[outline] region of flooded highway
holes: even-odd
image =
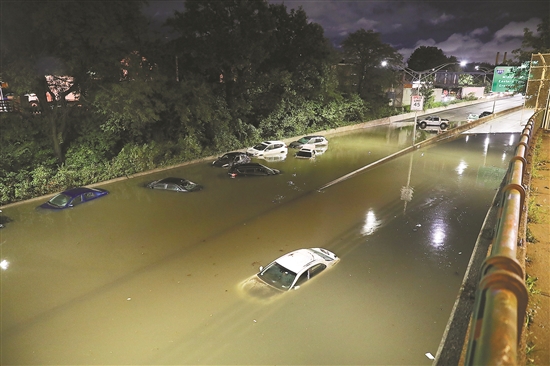
[[[323,184],[412,144],[412,126],[387,126],[328,136],[328,150],[313,160],[295,159],[291,148],[283,161],[254,160],[282,171],[278,176],[229,178],[227,170],[202,162],[100,186],[110,192],[107,196],[63,211],[35,210],[39,202],[22,203],[2,210],[13,220],[0,231],[1,259],[1,364],[385,364],[430,365],[426,352],[435,355],[481,225],[511,158],[520,134],[490,134],[465,135],[453,141],[420,149],[318,192]],[[250,296],[242,284],[274,259],[294,249],[324,247],[340,257],[340,262],[299,288],[265,299]],[[179,193],[146,189],[143,184],[168,176],[184,177],[205,186],[201,192]]]

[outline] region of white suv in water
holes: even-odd
[[[253,157],[268,157],[274,155],[285,155],[288,153],[288,149],[285,143],[281,141],[265,141],[253,147],[247,149],[246,153]]]

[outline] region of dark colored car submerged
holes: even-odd
[[[98,188],[77,187],[77,188],[70,189],[60,193],[55,196],[48,201],[39,206],[40,208],[51,209],[64,209],[76,206],[76,205],[93,200],[99,198],[108,194],[108,191]]]
[[[220,167],[227,168],[232,166],[236,164],[250,163],[251,159],[246,153],[242,152],[230,152],[223,155],[213,162],[212,166],[216,167]]]
[[[2,212],[2,210],[0,210],[0,228],[3,228],[7,223],[13,221],[10,218],[1,214]]]
[[[245,164],[241,164],[232,166],[229,170],[228,174],[233,178],[239,176],[262,176],[275,175],[280,173],[280,171],[276,169],[273,169],[258,163],[249,163]]]
[[[172,177],[168,177],[163,179],[157,180],[147,184],[146,187],[152,189],[158,189],[171,191],[182,192],[190,192],[202,190],[203,186],[200,185],[183,178]]]

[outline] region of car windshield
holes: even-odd
[[[185,181],[181,183],[185,189],[189,191],[194,189],[198,186],[197,184],[190,181]]]
[[[71,197],[65,194],[61,193],[49,200],[49,203],[53,205],[58,207],[62,207],[66,206],[69,201],[70,201]]]
[[[268,145],[267,145],[263,143],[259,144],[255,146],[254,147],[255,150],[264,150],[266,149]]]
[[[284,290],[288,290],[293,283],[296,277],[296,273],[293,272],[275,262],[268,268],[263,271],[259,275],[265,282],[279,289]]]
[[[312,153],[308,151],[300,151],[295,155],[299,157],[304,157],[308,158],[312,157]]]

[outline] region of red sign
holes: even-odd
[[[419,111],[423,110],[423,97],[421,96],[411,96],[411,106],[410,110],[413,111]]]

